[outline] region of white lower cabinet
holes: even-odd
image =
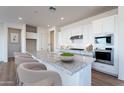
[[[119,75],[118,74],[118,71],[117,66],[109,65],[96,62],[94,62],[92,66],[93,68],[94,69],[99,71],[102,72],[115,76]]]

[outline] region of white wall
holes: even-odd
[[[5,32],[4,34],[4,24],[2,23],[0,23],[0,61],[5,61],[7,59],[3,56],[5,56],[5,52],[3,51],[5,51],[4,42],[5,41],[4,36]]]
[[[0,40],[1,38],[0,42],[1,46],[0,44],[0,49],[1,51],[0,50],[1,61],[7,62],[7,54],[8,56],[7,49],[7,42],[8,38],[7,40],[7,34],[6,27],[5,23],[2,23],[1,26],[1,31],[0,32],[1,36]]]
[[[1,57],[2,61],[7,62],[8,60],[8,38],[7,40],[8,36],[8,30],[9,26],[11,28],[21,29],[21,48],[22,52],[25,52],[26,50],[26,38],[25,40],[26,36],[26,34],[25,30],[26,32],[25,28],[25,24],[19,23],[3,23],[2,25],[2,29],[0,33],[2,35],[1,40],[3,41],[0,41],[1,46],[1,50],[2,52],[0,54],[2,58]]]
[[[118,15],[119,21],[119,29],[118,36],[119,34],[118,39],[118,46],[119,60],[119,79],[124,80],[124,7],[119,7]]]
[[[87,42],[92,43],[94,42],[93,37],[92,39],[93,35],[92,33],[93,33],[92,21],[105,17],[117,14],[117,9],[115,9],[110,11],[94,16],[89,18],[76,22],[72,24],[66,25],[68,26],[61,27],[61,39],[59,39],[61,43],[61,44],[58,45],[71,45],[72,47],[83,48],[84,48],[87,43]],[[73,36],[73,34],[77,34],[78,33],[80,34],[81,32],[84,36],[83,40],[82,41],[78,41],[78,43],[72,43],[69,39],[70,36]]]
[[[2,23],[0,23],[0,45],[2,42]],[[2,53],[4,52],[0,53],[0,61],[2,61]],[[0,47],[0,51],[3,51],[1,49]]]
[[[21,36],[22,41],[21,45],[21,49],[24,54],[26,51],[26,24],[22,24],[22,26],[21,31],[22,29]]]

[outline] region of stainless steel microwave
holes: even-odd
[[[113,34],[109,34],[107,35],[99,36],[95,37],[95,43],[98,44],[111,45],[113,45]]]

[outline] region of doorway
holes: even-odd
[[[8,29],[8,57],[9,59],[14,58],[14,52],[21,52],[21,29],[9,28]]]
[[[54,31],[50,31],[50,51],[53,52],[54,52]]]
[[[26,39],[26,51],[27,51],[31,53],[36,52],[36,46],[37,48],[36,44],[37,40],[35,39]]]

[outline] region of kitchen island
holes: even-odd
[[[85,49],[77,48],[72,48],[68,49],[56,49],[57,52],[61,52],[62,51],[63,52],[67,52],[80,55],[88,56],[93,57],[93,51],[86,51]]]
[[[50,53],[43,51],[36,51],[38,52],[30,53],[33,57],[34,58],[40,62],[46,65],[46,66],[48,70],[52,70],[58,72],[62,79],[62,85],[65,86],[69,85],[70,86],[76,86],[80,85],[89,86],[91,85],[91,68],[92,62],[96,61],[95,60],[94,58],[85,56],[78,55],[74,55],[74,61],[72,62],[62,62],[60,58],[60,55],[55,53]]]

